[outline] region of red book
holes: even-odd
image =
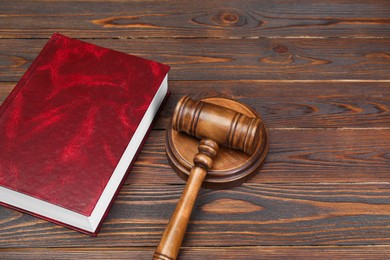
[[[0,204],[17,209],[92,235],[96,235],[101,223],[126,176],[127,170],[134,160],[149,130],[155,116],[168,93],[167,78],[169,67],[163,64],[112,50],[60,35],[56,33],[51,38],[0,108]]]

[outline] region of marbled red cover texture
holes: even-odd
[[[169,69],[166,65],[94,45],[55,33],[45,46],[12,92],[0,108],[0,185],[71,210],[84,215],[89,216],[148,107]]]

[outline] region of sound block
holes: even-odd
[[[253,154],[249,155],[241,151],[220,146],[212,167],[208,172],[203,182],[202,186],[206,188],[222,189],[236,186],[246,181],[259,171],[264,161],[268,151],[268,134],[265,125],[261,119],[260,139]],[[193,165],[193,158],[198,152],[198,145],[200,140],[187,134],[173,130],[171,122],[167,129],[165,141],[167,157],[174,170],[182,179],[187,180],[191,169]],[[222,98],[205,98],[200,100],[231,109],[250,117],[260,117],[257,112],[252,109],[248,106],[239,102],[230,99]]]

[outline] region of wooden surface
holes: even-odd
[[[390,250],[390,2],[385,0],[357,1],[353,0],[273,1],[124,1],[120,0],[48,1],[4,1],[0,3],[0,103],[4,100],[53,32],[58,32],[103,46],[163,62],[171,66],[169,85],[172,94],[105,222],[98,237],[93,238],[10,209],[0,207],[0,259],[151,259],[163,231],[184,187],[184,183],[169,166],[164,151],[164,130],[179,98],[190,93],[197,93],[192,97],[217,96],[233,98],[252,106],[260,113],[269,129],[270,149],[262,171],[247,183],[233,189],[221,190],[201,189],[178,259],[389,259]]]

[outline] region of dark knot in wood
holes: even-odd
[[[279,44],[277,45],[274,47],[273,46],[273,50],[277,53],[286,53],[290,50],[289,49],[288,47],[284,45]]]
[[[247,22],[246,17],[234,11],[225,11],[217,13],[211,18],[214,23],[225,27],[236,27],[243,26],[248,23]]]

